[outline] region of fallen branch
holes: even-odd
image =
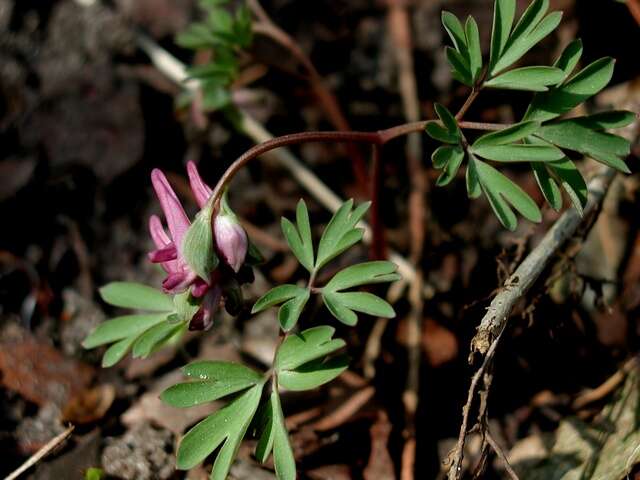
[[[573,208],[566,211],[546,234],[542,240],[506,281],[502,289],[493,300],[488,308],[472,341],[472,350],[485,354],[495,337],[505,326],[512,311],[516,304],[529,290],[557,252],[568,239],[572,237],[583,222],[591,218],[598,209],[616,173],[613,169],[606,167],[599,170],[588,184],[588,201],[582,216]]]

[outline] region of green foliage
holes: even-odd
[[[575,208],[581,213],[588,199],[586,183],[573,161],[567,157],[566,150],[582,154],[622,172],[630,173],[624,159],[630,152],[629,142],[604,130],[624,127],[636,119],[632,112],[606,112],[586,117],[558,120],[559,116],[567,113],[603,89],[612,78],[614,62],[612,58],[601,58],[573,75],[582,54],[582,43],[579,39],[570,43],[552,66],[526,66],[508,70],[532,48],[556,28],[562,17],[561,11],[549,13],[549,0],[533,0],[514,26],[516,0],[495,0],[489,63],[485,74],[478,74],[478,53],[475,22],[470,19],[464,25],[449,11],[442,14],[443,25],[454,45],[447,48],[447,55],[455,78],[479,91],[484,88],[522,90],[536,92],[521,122],[481,136],[471,143],[466,139],[455,117],[443,106],[436,104],[435,109],[440,121],[428,122],[425,127],[428,135],[443,144],[432,153],[433,167],[443,170],[436,183],[441,186],[451,183],[467,157],[466,184],[469,198],[477,198],[484,193],[497,217],[504,226],[513,230],[518,225],[513,208],[529,220],[540,221],[540,209],[525,192],[487,162],[510,163],[530,163],[538,185],[546,201],[556,210],[562,208],[562,191],[566,193]],[[353,322],[355,317],[330,295],[326,304],[334,314],[346,322]]]
[[[283,217],[281,221],[281,227],[286,240],[293,253],[301,264],[311,273],[314,269],[314,257],[310,226],[307,207],[304,201],[299,200],[296,210],[296,223],[295,225],[289,220]]]
[[[266,462],[272,451],[275,470],[278,479],[285,480],[295,480],[296,476],[296,472],[295,459],[292,451],[284,421],[284,417],[281,406],[279,396],[276,389],[274,388],[266,405],[262,410],[261,421],[262,428],[258,443],[256,447],[256,458],[262,463]]]
[[[231,99],[229,91],[230,84],[237,78],[239,70],[239,64],[237,52],[250,46],[252,42],[252,24],[250,11],[244,3],[233,10],[229,1],[211,0],[200,0],[200,6],[204,13],[204,20],[193,23],[183,32],[176,37],[176,43],[184,48],[198,51],[203,50],[210,51],[212,59],[210,63],[194,66],[188,69],[187,73],[190,78],[196,78],[201,81],[203,94],[203,107],[207,110],[214,110],[221,109],[229,105]]]
[[[362,218],[369,208],[371,203],[366,202],[353,209],[353,200],[351,199],[344,203],[333,216],[324,231],[320,240],[318,248],[318,253],[315,266],[316,270],[320,269],[330,261],[352,246],[361,241],[364,234],[364,229],[355,227]]]
[[[145,285],[129,282],[113,282],[101,288],[100,293],[104,301],[114,306],[148,310],[153,312],[124,315],[106,321],[97,326],[83,342],[83,347],[89,349],[111,344],[103,355],[102,366],[109,367],[118,363],[132,349],[134,357],[145,357],[162,347],[180,338],[186,329],[187,319],[191,318],[197,308],[192,303],[189,293],[174,296],[173,301],[163,293]]]
[[[92,467],[88,469],[87,469],[85,473],[84,478],[86,480],[100,480],[104,478],[104,471],[101,469],[96,467]]]

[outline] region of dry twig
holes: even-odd
[[[64,442],[72,433],[75,427],[71,425],[64,431],[52,439],[34,454],[17,469],[7,476],[4,480],[14,480],[49,454]]]

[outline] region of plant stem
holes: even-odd
[[[349,132],[337,131],[315,131],[295,133],[277,137],[257,145],[248,150],[231,164],[219,180],[214,189],[210,200],[216,210],[223,191],[237,172],[253,159],[274,149],[286,146],[312,142],[327,142],[368,143],[379,147],[396,138],[409,134],[423,131],[427,123],[433,120],[408,123],[383,130],[371,132],[353,131]],[[459,122],[459,128],[477,130],[499,130],[511,126],[506,124],[499,124],[472,122]]]

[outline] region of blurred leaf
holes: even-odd
[[[447,11],[443,11],[441,15],[441,19],[444,27],[453,42],[455,49],[462,53],[465,58],[467,58],[467,48],[465,31],[461,23],[455,15]],[[466,67],[469,67],[468,62]]]
[[[166,321],[168,314],[165,312],[162,313],[130,315],[118,317],[106,321],[97,326],[95,330],[83,341],[83,347],[88,349],[123,339],[129,337],[138,335],[156,325]]]
[[[554,180],[544,164],[533,162],[531,165],[537,182],[543,195],[548,203],[555,211],[559,211],[562,207],[562,195],[559,187],[555,180]]]
[[[469,198],[475,199],[479,197],[482,192],[477,171],[475,163],[470,161],[467,166],[466,173],[466,186]]]
[[[152,327],[139,336],[139,337],[133,345],[132,354],[134,358],[144,358],[168,342],[174,335],[183,330],[185,324],[180,324],[176,325],[168,322],[164,322]]]
[[[102,360],[101,366],[104,368],[108,368],[114,365],[120,361],[127,353],[137,338],[134,334],[133,336],[125,338],[114,343],[107,349],[103,355]]]
[[[425,129],[426,133],[431,137],[436,140],[444,143],[453,144],[458,144],[460,140],[459,136],[455,133],[449,132],[446,128],[439,124],[435,121],[431,121],[426,123]]]
[[[174,307],[172,298],[156,289],[142,284],[131,282],[112,282],[100,288],[100,294],[103,300],[107,303],[119,307],[157,311],[172,311]]]

